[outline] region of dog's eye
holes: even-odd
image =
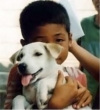
[[[17,57],[17,61],[20,61],[22,59],[23,55],[22,53]]]
[[[43,54],[41,53],[37,52],[33,55],[37,56],[41,56]]]

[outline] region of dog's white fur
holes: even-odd
[[[33,80],[31,80],[29,85],[24,87],[23,88],[23,95],[19,95],[14,98],[12,104],[12,109],[19,109],[24,110],[28,107],[30,109],[32,104],[36,104],[36,102],[39,109],[43,109],[47,107],[47,103],[51,96],[50,92],[54,89],[56,82],[58,74],[58,70],[61,70],[63,72],[64,76],[69,75],[63,71],[62,66],[57,64],[55,60],[60,54],[63,48],[59,45],[55,44],[47,44],[39,42],[35,42],[37,43],[32,43],[25,46],[20,50],[14,54],[11,58],[11,60],[14,64],[15,63],[18,56],[20,56],[20,54],[23,54],[22,57],[18,63],[18,65],[23,63],[27,64],[27,73],[29,74],[33,74],[35,73],[42,68],[42,71],[39,72],[39,74],[37,74]],[[81,109],[87,110],[85,109],[91,109],[87,106]],[[73,109],[72,106],[70,106],[65,109]],[[42,54],[38,56],[37,56],[36,53]],[[65,79],[64,82],[65,84]]]

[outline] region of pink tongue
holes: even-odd
[[[27,86],[30,82],[31,78],[32,80],[32,75],[26,75],[28,76],[23,76],[21,81],[23,86]]]

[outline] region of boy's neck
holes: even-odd
[[[95,22],[99,27],[100,25],[100,14],[98,13],[95,17]]]

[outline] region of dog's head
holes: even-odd
[[[49,43],[48,44],[40,42],[35,42],[37,43],[32,43],[25,46],[20,50],[18,51],[14,54],[12,56],[10,59],[14,64],[17,60],[18,62],[18,70],[19,72],[22,76],[22,84],[24,85],[28,85],[30,83],[34,82],[38,79],[42,78],[48,75],[49,74],[51,73],[49,72],[48,72],[55,64],[56,63],[55,59],[60,55],[62,48],[63,47],[57,44]]]

